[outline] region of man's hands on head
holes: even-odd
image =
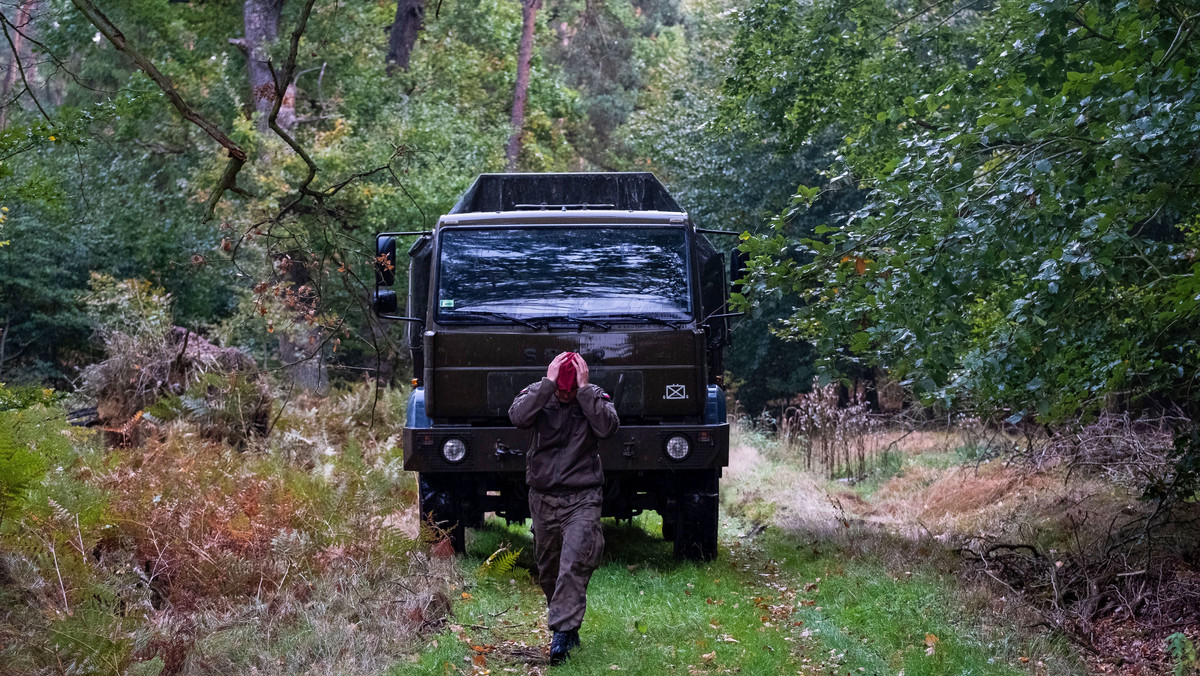
[[[582,388],[589,384],[589,376],[588,365],[581,355],[572,353],[571,356],[574,361],[576,372],[576,380],[578,388]]]
[[[551,380],[557,382],[558,377],[562,367],[566,362],[571,362],[575,368],[576,374],[576,383],[577,387],[581,388],[589,384],[589,372],[587,363],[580,354],[569,352],[563,352],[556,356],[550,363],[547,370],[546,377]]]
[[[546,376],[549,379],[553,381],[557,381],[562,364],[572,357],[572,353],[564,352],[556,356],[549,364]]]

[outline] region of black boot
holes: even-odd
[[[572,644],[570,632],[563,632],[555,631],[552,638],[550,650],[550,665],[557,665],[562,664],[569,656],[569,650],[577,644]]]
[[[567,632],[568,636],[569,644],[568,650],[570,650],[581,646],[581,641],[579,635],[578,629],[574,629]]]

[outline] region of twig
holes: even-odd
[[[47,540],[53,559],[60,588],[64,604],[64,608],[69,616],[71,613],[68,601],[57,558],[55,549],[52,538]]]
[[[16,66],[27,93],[41,114],[52,127],[53,121],[42,106],[36,97],[27,79],[25,71],[25,67],[20,58],[19,50],[12,39],[8,30],[9,22],[1,13],[0,15],[3,19],[0,23],[3,33],[10,48]]]
[[[272,61],[267,61],[274,81],[275,91],[274,105],[268,119],[269,127],[300,156],[307,166],[308,174],[298,188],[302,194],[320,198],[325,196],[321,193],[313,190],[309,187],[317,174],[318,167],[304,148],[289,134],[280,127],[277,120],[287,88],[292,80],[296,64],[299,43],[316,0],[307,0],[296,27],[291,34],[289,52],[281,77],[276,73]]]

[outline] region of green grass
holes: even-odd
[[[901,571],[883,557],[862,554],[862,545],[841,537],[808,538],[771,528],[754,537],[740,537],[745,521],[725,518],[719,560],[701,564],[673,561],[670,545],[659,538],[660,521],[647,514],[628,526],[605,521],[606,555],[589,588],[589,607],[581,633],[583,644],[555,674],[595,674],[612,670],[633,674],[739,673],[743,674],[822,673],[933,675],[938,674],[1025,674],[1019,658],[1027,654],[1048,662],[1057,654],[1031,637],[1017,637],[1013,627],[987,627],[958,580],[925,563]],[[496,672],[534,673],[545,663],[539,649],[547,643],[544,598],[526,569],[506,579],[469,582],[444,631],[428,640],[424,650],[392,669],[391,674],[472,673],[476,645],[484,649],[481,667]],[[464,567],[473,569],[502,544],[526,549],[521,564],[531,566],[528,528],[494,523],[473,533]],[[1053,663],[1051,673],[1070,672],[1068,660]]]

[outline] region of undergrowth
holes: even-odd
[[[450,588],[459,577],[457,563],[430,552],[430,536],[422,538],[414,508],[415,482],[402,469],[398,442],[405,394],[360,384],[323,399],[298,398],[277,416],[275,433],[237,446],[205,434],[210,421],[183,410],[174,420],[145,425],[140,444],[107,449],[100,433],[67,425],[65,412],[51,401],[0,411],[0,617],[0,660],[5,674],[68,673],[379,673],[422,632],[438,626],[450,608]],[[14,393],[0,388],[2,401],[16,400]]]

